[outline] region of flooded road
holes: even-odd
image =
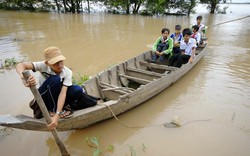
[[[200,156],[233,156],[237,155],[244,156],[250,156],[250,42],[250,18],[228,23],[214,27],[211,26],[219,23],[236,19],[249,15],[249,5],[232,5],[232,13],[225,15],[217,15],[203,14],[204,24],[209,26],[207,35],[209,42],[208,53],[190,72],[162,93],[132,110],[118,116],[120,120],[131,126],[145,126],[144,128],[134,129],[124,127],[113,118],[81,130],[59,133],[71,155],[92,155],[93,149],[84,142],[86,137],[100,137],[99,141],[103,156],[129,156],[133,150],[138,156],[181,156],[185,155]],[[47,47],[53,45],[58,46],[66,57],[65,65],[71,68],[75,74],[81,74],[94,75],[110,66],[121,62],[150,49],[156,38],[160,36],[162,27],[169,27],[173,33],[175,24],[181,24],[183,28],[188,27],[195,22],[196,14],[189,17],[166,16],[157,18],[153,17],[114,15],[101,14],[83,15],[12,12],[0,11],[0,59],[4,59],[14,57],[18,59],[26,59],[34,61],[43,60],[43,50]],[[27,131],[15,129],[7,133],[0,133],[0,147],[1,155],[12,156],[18,155],[29,156],[35,155],[42,156],[49,155],[56,156],[61,154],[50,133]],[[0,70],[0,114],[10,114],[14,115],[23,114],[32,116],[32,112],[27,105],[32,98],[30,90],[24,87],[15,70]],[[159,125],[172,120],[177,115],[182,125],[178,128],[166,128],[162,126],[149,126],[153,125]],[[112,152],[105,149],[110,145],[115,146]]]

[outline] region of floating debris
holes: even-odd
[[[179,119],[178,115],[177,117],[176,115],[171,122],[167,123],[166,123],[163,125],[167,128],[174,128],[182,126],[181,125]]]
[[[15,130],[12,128],[7,127],[0,129],[0,136],[6,136],[12,134],[12,132]]]
[[[4,67],[2,59],[0,59],[0,69],[3,69]]]

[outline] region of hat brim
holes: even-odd
[[[60,61],[65,60],[67,59],[62,55],[60,55],[56,57],[51,59],[51,60],[48,61],[49,64],[54,64]]]

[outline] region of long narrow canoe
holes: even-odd
[[[74,116],[68,119],[60,119],[57,128],[58,131],[64,131],[81,129],[101,121],[112,117],[113,116],[110,109],[117,115],[127,111],[148,100],[162,91],[178,80],[195,66],[206,53],[206,46],[197,48],[195,57],[192,63],[184,64],[181,68],[171,67],[166,65],[147,62],[152,56],[152,52],[146,52],[141,54],[122,63],[112,67],[111,68],[101,72],[94,77],[85,82],[82,86],[88,94],[102,98],[101,102],[95,106],[81,110],[75,111]],[[29,116],[23,115],[13,116],[8,114],[6,115],[0,115],[0,125],[2,126],[35,131],[48,131],[45,120],[43,119],[35,119]]]

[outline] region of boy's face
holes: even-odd
[[[168,35],[169,35],[168,31],[164,31],[166,32],[162,33],[163,38],[166,39],[167,39]]]
[[[176,29],[175,28],[175,33],[178,34],[180,33],[180,30]]]
[[[197,19],[197,23],[200,24],[202,20],[201,19]]]
[[[189,41],[190,37],[190,35],[186,35],[188,34],[184,35],[184,41],[187,42]]]
[[[56,74],[60,74],[62,71],[62,69],[64,65],[64,61],[60,61],[54,64],[49,64],[47,61],[46,63]]]
[[[196,31],[193,27],[192,30],[195,34],[196,32]]]

